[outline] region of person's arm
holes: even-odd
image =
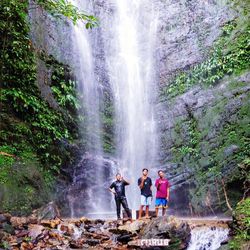
[[[109,188],[109,191],[113,193],[113,194],[117,194],[116,193],[113,189],[114,187],[114,183],[112,183]]]
[[[158,191],[161,184],[159,183],[159,179],[157,179],[155,183],[155,185],[157,189]]]
[[[170,194],[170,185],[168,181],[167,184],[167,196],[166,198],[169,202]]]
[[[168,186],[167,191],[167,197],[166,198],[169,202],[169,199],[170,195],[169,197],[170,192],[170,188]]]
[[[144,179],[142,176],[140,179],[139,177],[138,184],[138,185],[141,190],[144,186]]]
[[[122,177],[122,181],[123,181],[125,185],[130,185],[130,182],[128,181],[123,178]]]
[[[150,177],[150,189],[152,192],[152,181]]]

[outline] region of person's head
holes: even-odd
[[[164,173],[163,170],[159,170],[158,173],[159,177],[162,178],[164,177]]]
[[[146,168],[145,167],[142,171],[143,175],[146,176],[147,176],[148,172],[148,169]]]
[[[116,174],[116,178],[119,182],[121,179],[121,174],[119,173]]]

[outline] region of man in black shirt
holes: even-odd
[[[125,186],[130,184],[128,181],[124,180],[120,173],[116,174],[116,181],[115,181],[111,184],[109,189],[114,195],[116,204],[117,212],[117,216],[118,220],[121,219],[120,215],[121,205],[122,205],[126,212],[130,220],[132,218],[130,210],[129,211],[127,200],[125,194]]]
[[[142,171],[143,175],[138,180],[138,185],[141,190],[141,205],[139,211],[139,218],[137,219],[141,219],[143,211],[144,205],[146,208],[146,218],[149,218],[149,206],[151,205],[152,199],[152,181],[150,177],[148,177],[148,169],[144,168]]]

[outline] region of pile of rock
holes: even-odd
[[[129,249],[141,249],[140,239],[170,239],[169,246],[178,249],[185,249],[190,239],[190,228],[188,224],[173,217],[162,217],[135,221],[119,222],[115,220],[91,220],[85,217],[78,219],[61,219],[57,217],[50,219],[41,219],[33,215],[28,217],[13,217],[9,214],[0,214],[0,240],[2,248],[15,250],[19,249],[23,250],[30,249]],[[172,248],[163,248],[167,250]]]

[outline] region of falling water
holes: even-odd
[[[154,167],[157,141],[156,138],[154,113],[155,75],[154,55],[157,24],[157,16],[154,5],[151,0],[121,0],[117,1],[110,1],[110,5],[114,8],[112,24],[111,28],[104,20],[103,29],[103,34],[106,38],[105,51],[111,87],[114,94],[116,115],[117,156],[122,174],[132,182],[132,186],[128,190],[129,202],[133,209],[138,205],[139,197],[139,191],[137,185],[137,179],[141,174],[141,170],[145,167],[151,169]]]
[[[103,153],[101,139],[101,127],[99,115],[100,103],[100,90],[94,72],[94,61],[92,43],[91,31],[86,29],[83,23],[79,22],[74,26],[72,34],[74,43],[73,49],[74,51],[75,57],[73,58],[76,78],[78,83],[78,91],[83,108],[82,114],[84,118],[83,124],[80,126],[81,130],[80,133],[86,141],[86,146],[87,154],[94,158],[93,163],[96,169],[94,173],[91,177],[88,173],[82,173],[87,172],[84,164],[80,164],[80,168],[76,166],[73,175],[73,182],[68,196],[71,212],[71,216],[75,217],[76,203],[82,203],[84,202],[78,198],[82,196],[80,193],[83,192],[85,196],[85,202],[86,200],[86,192],[81,189],[81,182],[85,182],[89,181],[92,185],[92,187],[88,189],[87,195],[89,200],[95,196],[95,202],[92,202],[91,210],[100,211],[105,206],[103,198],[100,194],[102,193],[104,180],[104,166],[102,169],[103,161]],[[86,1],[74,0],[71,2],[81,10],[93,12],[91,4]],[[96,180],[96,183],[80,177],[83,175]],[[75,194],[75,190],[81,192],[76,195]],[[82,160],[86,161],[86,154]]]
[[[75,70],[78,83],[78,87],[80,95],[81,95],[83,104],[85,117],[86,117],[85,126],[86,131],[80,131],[81,133],[85,132],[86,141],[88,150],[97,154],[102,154],[100,131],[99,106],[100,98],[98,86],[97,81],[95,78],[94,69],[94,62],[92,44],[91,32],[85,28],[84,24],[78,21],[78,24],[73,27],[73,39],[75,42],[74,46],[75,58],[74,57],[75,65]],[[71,1],[80,9],[87,10],[91,8],[90,4],[86,5],[85,1],[76,1]]]
[[[90,155],[99,155],[98,159],[103,159],[103,154],[101,134],[100,105],[101,101],[100,87],[104,82],[96,73],[96,68],[101,69],[105,73],[111,93],[114,98],[116,138],[116,151],[115,156],[117,160],[119,169],[126,179],[130,180],[132,184],[128,190],[129,202],[133,209],[139,204],[139,191],[137,185],[137,179],[140,175],[143,167],[154,169],[157,142],[156,137],[156,130],[154,114],[154,105],[156,89],[154,57],[157,23],[157,15],[154,5],[151,0],[110,0],[101,3],[102,7],[98,14],[100,21],[100,27],[92,31],[84,29],[84,25],[80,23],[73,28],[73,35],[75,56],[74,61],[79,88],[79,93],[83,95],[82,102],[84,106],[84,113],[86,118],[84,130],[86,130],[87,149]],[[100,162],[98,167],[95,163],[96,173],[100,176],[92,176],[100,181],[100,186],[96,185],[89,189],[95,196],[95,206],[91,210],[100,211],[104,209],[108,194],[103,184],[107,182],[107,172],[103,173],[102,167],[103,161]],[[97,1],[89,1],[71,0],[80,9],[94,14],[93,6]],[[80,190],[82,179],[78,177],[87,169],[76,167],[72,188],[73,191]],[[70,191],[69,200],[74,216],[75,197]],[[104,60],[98,60],[96,54],[98,47],[104,51]],[[97,190],[101,190],[105,189],[106,194]],[[105,11],[112,8],[112,12]]]
[[[218,249],[221,245],[222,242],[228,239],[229,228],[215,227],[197,227],[191,230],[191,240],[189,245],[188,250],[214,250]]]

